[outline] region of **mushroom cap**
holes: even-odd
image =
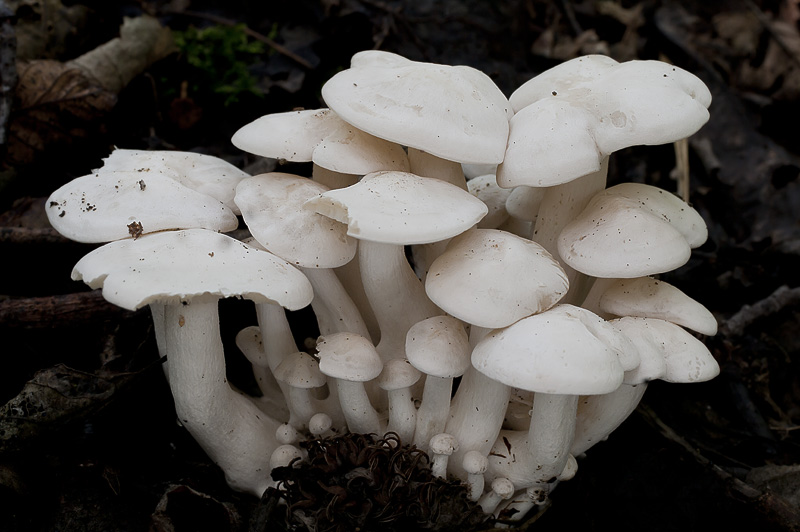
[[[455,318],[448,316],[435,316],[416,323],[410,328],[406,336],[405,350],[408,361],[418,370],[428,375],[444,378],[453,378],[462,375],[470,366],[470,352],[468,336],[462,323]]]
[[[350,381],[365,382],[377,378],[383,368],[381,359],[372,343],[364,337],[354,333],[342,332],[318,337],[317,348],[320,360],[319,367],[320,371],[329,377]]]
[[[314,268],[332,268],[344,265],[354,257],[358,243],[347,235],[347,227],[343,224],[302,207],[306,201],[328,191],[327,187],[306,178],[290,174],[274,172],[250,177],[241,181],[238,186],[235,199],[241,210],[245,221],[255,239],[269,251],[298,266]]]
[[[616,60],[604,55],[593,54],[579,57],[559,64],[543,72],[529,80],[514,91],[509,99],[515,113],[537,101],[554,96],[552,92],[561,93],[567,91],[574,87],[595,81],[602,73],[620,64]]]
[[[488,209],[488,213],[478,224],[478,228],[484,228],[495,229],[505,222],[508,218],[509,214],[506,208],[507,199],[512,191],[508,189],[500,188],[497,184],[495,174],[486,174],[470,179],[467,183],[468,191],[473,195],[485,203]]]
[[[488,458],[482,453],[475,450],[471,450],[464,453],[462,460],[462,466],[468,474],[481,474],[485,472],[488,466]]]
[[[537,218],[540,205],[547,189],[527,186],[517,186],[512,189],[506,201],[506,209],[510,216],[523,221],[534,222]]]
[[[619,387],[623,379],[623,372],[616,350],[596,330],[605,329],[605,334],[613,335],[618,333],[603,320],[589,311],[570,305],[558,305],[548,311],[525,318],[506,328],[491,332],[475,346],[472,355],[473,366],[489,377],[510,386],[534,392],[555,394],[588,395],[609,393]]]
[[[294,311],[307,306],[313,298],[313,290],[305,275],[285,261],[267,252],[259,250],[227,236],[211,231],[199,229],[161,232],[132,239],[111,242],[87,254],[74,267],[72,275],[73,280],[82,280],[92,288],[102,288],[105,299],[123,308],[134,310],[151,303],[173,304],[198,297],[207,298],[243,297],[259,303],[274,303]]]
[[[720,370],[719,365],[704,344],[681,327],[667,321],[653,318],[624,317],[611,322],[614,327],[630,339],[637,348],[643,360],[647,358],[661,358],[663,365],[654,364],[626,373],[625,382],[629,384],[637,384],[658,378],[667,382],[678,383],[704,382],[718,375]]]
[[[294,162],[311,162],[314,149],[323,139],[340,125],[341,121],[330,109],[317,109],[315,110],[303,110],[265,115],[239,129],[231,139],[232,144],[242,150],[256,155]]]
[[[427,178],[404,172],[388,171],[369,174],[358,183],[346,188],[327,191],[305,203],[305,208],[347,224],[347,234],[356,238],[383,243],[405,245],[430,243],[450,238],[473,226],[485,216],[488,210],[484,203],[458,187],[440,180]]]
[[[513,483],[509,479],[505,477],[498,477],[493,480],[491,484],[491,488],[494,493],[499,497],[504,500],[512,497],[515,492],[515,488]]]
[[[324,374],[320,371],[318,363],[314,357],[307,353],[303,352],[298,352],[287,355],[274,371],[276,379],[297,388],[307,389],[316,388],[323,386],[327,380]]]
[[[164,230],[198,228],[220,231],[230,231],[236,229],[238,222],[233,211],[217,199],[188,187],[162,173],[131,171],[103,171],[73,179],[52,193],[48,199],[47,216],[52,226],[65,237],[79,242],[94,243],[114,241]],[[139,224],[135,231],[130,224]]]
[[[444,455],[448,456],[455,452],[459,449],[459,444],[457,439],[452,435],[448,433],[440,433],[433,436],[430,441],[430,451],[435,454]]]
[[[654,186],[640,183],[621,183],[601,191],[598,195],[615,196],[622,197],[636,202],[644,209],[667,222],[682,234],[691,248],[699,247],[707,240],[708,234],[706,223],[697,211],[676,195]]]
[[[215,198],[226,205],[236,214],[241,214],[233,201],[236,186],[239,181],[250,175],[224,160],[214,156],[192,152],[155,150],[155,151],[116,149],[104,160],[104,166],[95,172],[101,173],[113,171],[137,171],[145,181],[150,174],[159,173],[175,180],[187,187]]]
[[[519,185],[550,186],[564,183],[598,170],[602,159],[617,150],[634,145],[653,145],[673,142],[692,135],[707,121],[711,95],[701,80],[689,72],[659,61],[631,61],[614,65],[609,59],[579,59],[558,66],[555,74],[546,72],[519,88],[512,96],[517,112],[511,120],[507,151],[503,163],[498,167],[497,178],[500,186],[508,188]],[[571,63],[583,61],[583,65],[573,69]],[[572,74],[575,80],[567,81]]]
[[[240,128],[231,139],[235,146],[250,153],[295,162],[313,162],[317,165],[335,172],[360,175],[381,170],[393,170],[408,171],[408,158],[400,145],[370,135],[345,122],[330,109],[296,111],[266,115]]]
[[[274,469],[278,467],[282,467],[289,466],[295,459],[302,459],[302,452],[296,446],[289,444],[285,444],[277,447],[272,453],[269,461],[270,469]]]
[[[508,117],[510,106],[507,99],[488,76],[472,67],[452,66],[415,62],[387,52],[370,51],[355,54],[351,62],[351,68],[338,73],[325,83],[322,89],[323,99],[343,120],[372,135],[407,146],[420,149],[444,159],[465,163],[498,163],[503,160],[508,132]]]
[[[391,391],[410,387],[420,379],[421,373],[405,359],[397,358],[388,361],[383,367],[382,371],[377,379],[378,386],[382,389],[387,391]]]
[[[591,199],[582,213],[564,227],[558,238],[558,251],[563,261],[576,270],[591,276],[606,278],[635,278],[670,271],[683,265],[688,261],[691,251],[685,237],[667,221],[641,206],[640,202],[625,197],[601,193]]]
[[[657,318],[686,327],[702,334],[713,335],[717,333],[717,322],[713,315],[702,305],[671,284],[648,277],[631,279],[620,279],[613,282],[599,298],[599,307],[602,312],[618,316]]]
[[[310,417],[308,424],[309,432],[313,435],[319,435],[331,429],[333,422],[332,418],[327,414],[323,412],[319,412]]]
[[[409,171],[409,160],[401,145],[370,135],[336,117],[340,124],[318,144],[314,148],[312,155],[312,161],[317,165],[332,171],[343,173],[363,175],[377,171]]]
[[[536,243],[501,230],[485,229],[475,229],[453,238],[445,251],[430,265],[425,285],[428,296],[440,308],[459,319],[471,324],[490,328],[505,327],[524,317],[551,308],[567,291],[568,285],[567,276],[561,267],[543,247]]]

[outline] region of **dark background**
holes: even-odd
[[[652,383],[639,410],[623,426],[579,461],[578,475],[555,490],[553,504],[535,524],[537,530],[800,530],[800,377],[798,352],[800,145],[798,132],[800,80],[800,9],[796,1],[681,2],[416,0],[412,1],[347,0],[268,2],[255,0],[203,1],[5,0],[0,41],[2,107],[3,163],[0,173],[0,402],[0,493],[0,530],[244,530],[258,522],[257,501],[229,492],[220,474],[175,422],[171,399],[159,366],[147,312],[122,312],[68,279],[73,263],[93,247],[69,242],[49,228],[43,215],[44,199],[58,186],[97,167],[113,147],[188,150],[217,155],[255,174],[272,166],[235,149],[228,140],[235,130],[265,113],[323,107],[319,87],[358,51],[377,47],[417,60],[469,65],[488,73],[507,95],[538,72],[579,55],[604,52],[619,60],[660,58],[697,74],[714,95],[710,122],[690,140],[691,202],[708,223],[710,237],[686,266],[663,277],[712,309],[722,326],[719,335],[705,340],[723,370],[713,382],[691,385]],[[118,90],[63,73],[71,60],[118,36],[122,19],[146,14],[159,19],[179,45],[155,50]],[[673,146],[624,149],[611,158],[610,182],[638,181],[675,191]],[[223,331],[227,339],[256,319],[246,302],[223,303]],[[229,361],[231,380],[248,389],[244,360],[232,352]],[[293,316],[299,340],[309,333],[307,313]]]

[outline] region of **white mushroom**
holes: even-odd
[[[371,404],[365,390],[364,383],[378,377],[383,367],[381,360],[370,341],[362,336],[352,333],[336,333],[318,339],[317,346],[320,359],[319,369],[323,374],[335,379],[340,403],[349,431],[355,433],[369,433],[382,434],[379,416]]]
[[[223,350],[219,333],[218,298],[240,296],[259,302],[273,302],[296,310],[308,304],[312,296],[311,286],[301,273],[281,259],[215,232],[194,229],[159,233],[132,240],[115,241],[95,250],[80,260],[73,271],[73,279],[81,279],[94,289],[102,286],[104,297],[112,303],[132,310],[153,302],[165,304],[165,324],[169,379],[179,420],[209,455],[225,472],[228,483],[234,488],[260,496],[266,486],[269,455],[276,446],[275,431],[280,423],[263,413],[249,400],[232,389],[227,383]],[[237,276],[230,277],[231,268],[236,268]]]
[[[459,441],[453,436],[446,433],[440,433],[432,437],[429,443],[430,453],[433,455],[431,459],[431,472],[434,477],[441,478],[445,478],[447,474],[448,462],[450,456],[459,449]]]

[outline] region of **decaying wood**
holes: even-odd
[[[129,312],[104,300],[100,291],[19,299],[8,299],[0,302],[0,322],[6,327],[32,328],[47,329],[52,328],[67,327],[101,321],[116,317]]]

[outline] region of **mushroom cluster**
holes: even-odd
[[[327,108],[267,115],[241,128],[231,140],[240,149],[265,157],[313,164],[310,178],[278,172],[251,176],[214,157],[178,152],[114,151],[101,168],[60,188],[48,199],[50,223],[65,236],[84,242],[105,243],[76,264],[72,277],[102,291],[107,300],[130,310],[149,305],[179,420],[220,467],[233,488],[259,496],[273,485],[269,471],[306,457],[299,441],[349,432],[395,435],[429,454],[434,475],[464,482],[469,498],[490,515],[510,508],[517,517],[546,502],[556,484],[575,475],[577,457],[611,433],[634,410],[649,381],[702,382],[718,374],[718,364],[695,334],[715,335],[716,320],[701,304],[654,276],[680,267],[708,235],[700,214],[671,193],[648,185],[627,183],[605,188],[609,154],[624,147],[675,142],[694,134],[708,119],[709,91],[698,77],[658,61],[617,62],[605,56],[579,57],[532,78],[507,99],[486,74],[472,68],[415,62],[385,51],[356,53],[349,68],[333,76],[321,89]],[[250,362],[262,395],[246,395],[228,383],[218,323],[218,299],[242,297],[255,301],[257,326],[244,326],[235,343]],[[309,306],[315,311],[320,337],[305,351],[296,345],[285,311]],[[250,235],[245,240],[227,236],[243,222]]]

